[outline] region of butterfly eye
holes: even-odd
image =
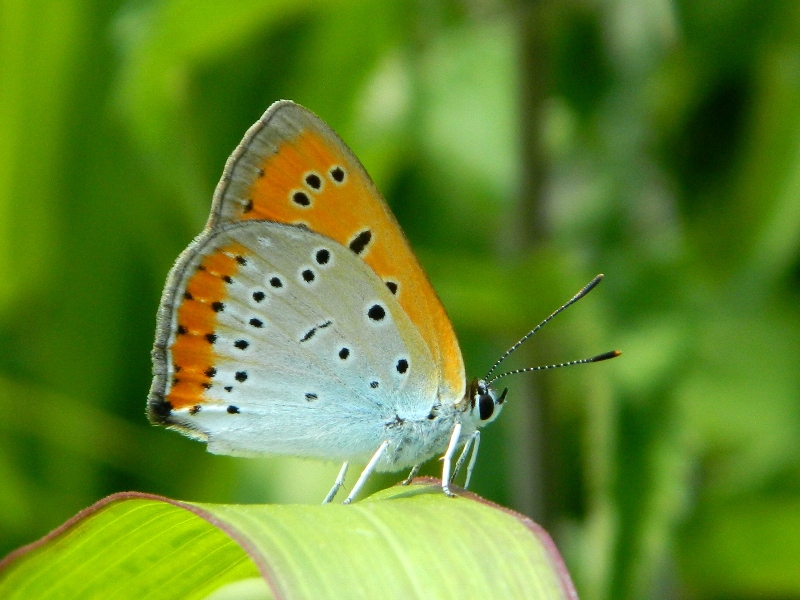
[[[484,421],[488,420],[492,415],[494,411],[494,402],[492,398],[489,394],[485,394],[480,396],[479,401],[479,411],[480,419]]]

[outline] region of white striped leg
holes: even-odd
[[[449,484],[451,479],[452,458],[457,448],[462,428],[461,423],[456,423],[453,429],[447,450],[445,451],[442,478],[442,488],[445,494],[449,497],[455,497],[455,494],[452,493],[449,488]]]
[[[466,442],[453,471],[453,473],[451,481],[455,479],[460,471],[471,449],[472,449],[472,456],[468,468],[468,472],[464,489],[466,489],[469,483],[471,473],[471,469],[474,465],[475,457],[479,446],[480,438],[480,431],[476,430]]]
[[[352,501],[362,489],[369,477],[375,469],[381,457],[388,447],[389,441],[385,440],[379,447],[364,469],[348,497],[344,500],[343,504],[350,504]]]
[[[471,457],[467,468],[467,472],[464,487],[465,491],[468,488],[476,461],[478,453],[480,442],[480,431],[476,431],[473,436],[474,442]]]
[[[413,466],[407,478],[400,483],[405,486],[409,485],[414,478],[418,473],[421,467],[421,463]]]
[[[338,475],[331,489],[321,504],[326,504],[331,502],[336,495],[338,491],[342,486],[344,482],[347,472],[349,463],[345,461],[342,466]]]

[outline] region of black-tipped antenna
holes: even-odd
[[[525,368],[510,371],[499,375],[486,382],[487,387],[499,379],[510,375],[528,372],[538,371],[558,368],[602,361],[614,358],[621,355],[621,351],[613,350],[593,357],[556,364],[550,365]]]
[[[593,288],[597,286],[604,277],[603,273],[598,275],[586,285],[574,296],[567,302],[551,314],[524,336],[499,358],[487,373],[483,380],[487,380],[497,367],[512,353],[540,329],[557,315],[589,293]],[[539,367],[532,370],[539,370],[552,367]],[[596,362],[596,360],[588,359],[582,362]],[[557,366],[565,366],[572,363],[566,363],[562,365]],[[493,381],[499,377],[492,379]]]

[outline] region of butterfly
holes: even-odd
[[[158,310],[156,338],[152,354],[154,375],[148,401],[149,420],[203,441],[211,453],[245,456],[274,454],[342,461],[343,465],[325,502],[330,502],[344,482],[349,462],[367,464],[344,503],[351,503],[373,472],[410,469],[409,482],[424,461],[443,454],[442,489],[451,496],[450,483],[472,449],[467,475],[467,486],[476,460],[481,428],[498,417],[508,390],[498,391],[487,378],[467,380],[458,341],[444,308],[385,201],[354,154],[328,125],[307,109],[287,100],[274,103],[249,130],[227,162],[204,230],[178,258],[168,277]],[[453,458],[460,448],[461,453],[454,469]],[[597,277],[578,297],[597,284]]]

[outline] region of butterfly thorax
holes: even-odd
[[[428,414],[421,418],[404,418],[398,415],[395,421],[387,423],[387,430],[392,433],[386,436],[390,443],[385,470],[394,470],[423,462],[443,452],[448,442],[456,422],[461,424],[461,443],[465,442],[479,428],[484,426],[494,420],[501,410],[507,393],[507,388],[499,393],[482,379],[474,378],[467,386],[467,391],[460,402],[436,402]]]
[[[448,407],[442,407],[421,418],[407,418],[397,415],[394,420],[385,423],[384,438],[390,442],[383,462],[378,467],[378,471],[394,471],[407,468],[426,461],[443,453],[447,446],[454,424],[460,420],[463,415],[451,403]]]

